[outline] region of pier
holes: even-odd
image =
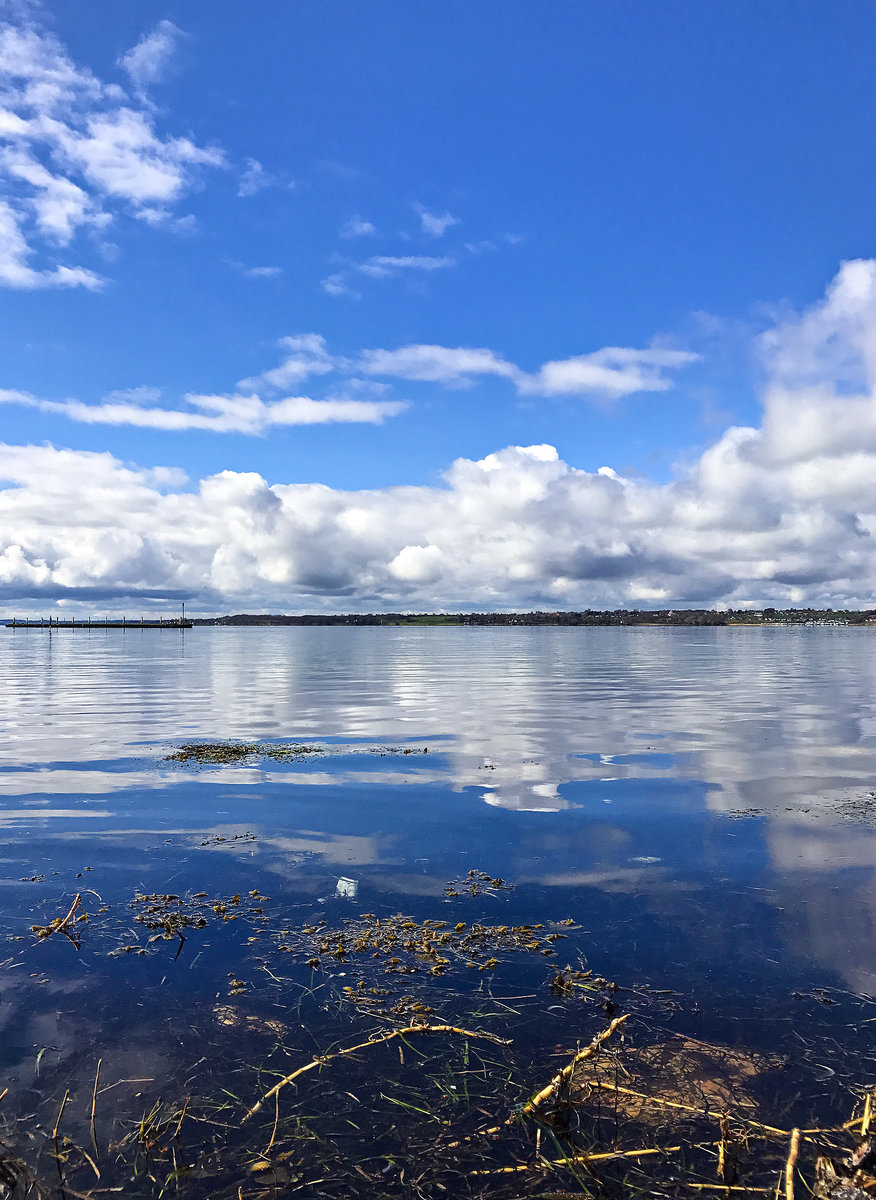
[[[4,622],[6,629],[44,629],[49,631],[59,629],[111,629],[134,630],[159,629],[189,629],[193,627],[192,621],[182,618],[147,619],[142,617],[135,619],[124,618],[118,619],[100,619],[90,618],[76,620],[76,618],[64,619],[49,617],[32,619],[28,618],[22,619],[14,618]]]

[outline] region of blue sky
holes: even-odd
[[[41,5],[5,3],[0,91],[0,598],[11,607],[113,603],[118,611],[183,595],[205,613],[245,607],[278,610],[873,603],[871,442],[876,453],[873,93],[876,11],[867,5],[631,3],[256,3],[242,20],[239,5],[87,0]]]

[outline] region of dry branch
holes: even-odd
[[[361,1050],[390,1041],[395,1038],[424,1033],[452,1034],[474,1039],[486,1039],[503,1046],[510,1045],[510,1039],[505,1039],[484,1031],[472,1031],[450,1025],[434,1025],[422,1024],[391,1030],[373,1037],[357,1045],[319,1056],[282,1079],[267,1092],[247,1112],[243,1118],[244,1122],[250,1119],[260,1109],[264,1102],[275,1096],[282,1088],[310,1070],[322,1066],[339,1057],[348,1056]]]
[[[586,1048],[575,1055],[569,1064],[562,1068],[546,1086],[524,1105],[521,1111],[521,1115],[529,1115],[563,1085],[568,1082],[578,1064],[598,1053],[602,1044],[628,1019],[629,1013],[614,1019],[608,1027],[596,1036]]]
[[[553,1160],[543,1159],[531,1164],[522,1164],[500,1168],[474,1170],[468,1173],[473,1176],[487,1176],[511,1174],[532,1170],[544,1170],[573,1164],[577,1165],[623,1158],[635,1158],[679,1152],[682,1146],[649,1148],[624,1151],[617,1150],[592,1154],[570,1154],[566,1158]]]
[[[48,938],[54,933],[59,932],[66,933],[67,926],[73,919],[77,909],[81,910],[82,904],[81,893],[77,893],[75,898],[67,914],[62,918],[55,918],[45,926],[36,925],[32,926],[32,931],[38,933],[40,938]]]
[[[794,1200],[794,1176],[799,1149],[800,1137],[800,1129],[794,1128],[791,1133],[789,1152],[785,1168],[784,1176],[785,1186],[785,1200]]]

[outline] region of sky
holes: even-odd
[[[189,613],[799,606],[876,607],[876,5],[783,0],[705,6],[673,0],[456,1],[256,0],[245,13],[229,1],[0,0],[0,613],[151,614],[185,602]]]

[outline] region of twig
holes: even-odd
[[[531,1164],[522,1164],[500,1168],[474,1170],[468,1173],[474,1176],[487,1176],[518,1173],[526,1171],[561,1167],[570,1163],[583,1164],[612,1159],[633,1158],[677,1152],[681,1150],[681,1145],[662,1148],[653,1148],[625,1151],[615,1151],[592,1154],[570,1155],[565,1158],[553,1160],[543,1159]]]
[[[275,1141],[279,1120],[279,1089],[275,1094],[275,1120],[270,1140],[265,1152],[263,1156],[267,1157],[273,1147]]]
[[[35,925],[32,927],[33,931],[37,932],[41,938],[46,938],[57,932],[66,932],[66,926],[71,920],[78,907],[81,908],[81,893],[77,893],[75,898],[70,908],[65,917],[53,919],[48,925],[44,926]]]
[[[92,1102],[90,1116],[90,1131],[92,1144],[96,1155],[98,1152],[95,1128],[95,1119],[97,1092],[100,1072],[102,1061],[99,1057],[97,1065],[93,1089]]]
[[[98,1180],[101,1180],[101,1174],[99,1169],[95,1162],[87,1152],[81,1147],[77,1147],[77,1148],[92,1168]]]
[[[425,1024],[396,1029],[377,1035],[366,1041],[353,1046],[320,1056],[284,1077],[247,1111],[243,1118],[244,1122],[250,1119],[262,1106],[264,1102],[275,1096],[282,1088],[310,1070],[323,1066],[336,1058],[350,1055],[360,1050],[384,1043],[395,1038],[424,1033],[454,1034],[470,1038],[483,1038],[500,1045],[509,1045],[511,1040],[483,1031],[471,1031],[449,1025],[429,1025]]]
[[[513,1123],[521,1115],[529,1115],[563,1083],[569,1079],[577,1064],[598,1052],[603,1042],[628,1018],[629,1014],[614,1019],[608,1027],[596,1036],[586,1048],[575,1055],[570,1063],[554,1076],[550,1083],[520,1109],[516,1111],[501,1124],[480,1131],[474,1136],[487,1137],[500,1133],[502,1129]],[[447,1149],[455,1149],[471,1141],[473,1137],[467,1137],[449,1144]]]
[[[72,905],[70,909],[66,915],[55,928],[59,931],[64,929],[72,917],[78,906],[81,906],[81,893],[77,893]]]
[[[750,1186],[685,1182],[684,1186],[695,1189],[702,1190],[719,1190],[723,1192],[741,1191],[748,1194],[753,1193],[761,1193],[770,1194],[774,1190],[771,1188],[762,1188]]]
[[[66,1091],[60,1107],[57,1119],[52,1134],[52,1138],[56,1143],[58,1136],[58,1132],[63,1113],[69,1097],[69,1089]]]
[[[718,1149],[718,1155],[717,1174],[720,1179],[725,1180],[727,1136],[727,1131],[728,1123],[726,1115],[720,1118],[719,1124],[720,1130],[720,1141]]]
[[[596,1036],[586,1048],[575,1055],[569,1064],[560,1070],[546,1086],[526,1103],[520,1111],[521,1115],[529,1115],[555,1092],[560,1087],[570,1079],[577,1064],[591,1057],[599,1051],[601,1046],[628,1018],[629,1013],[614,1019],[608,1027]]]
[[[862,1140],[867,1137],[871,1121],[872,1111],[872,1092],[868,1092],[866,1098],[864,1112],[861,1127],[861,1136]]]
[[[794,1174],[799,1150],[800,1134],[799,1129],[794,1128],[791,1133],[789,1152],[785,1168],[784,1176],[785,1186],[785,1200],[794,1200]]]
[[[177,1125],[172,1136],[171,1141],[175,1140],[179,1134],[181,1127],[187,1111],[190,1099],[187,1095],[182,1108]]]

